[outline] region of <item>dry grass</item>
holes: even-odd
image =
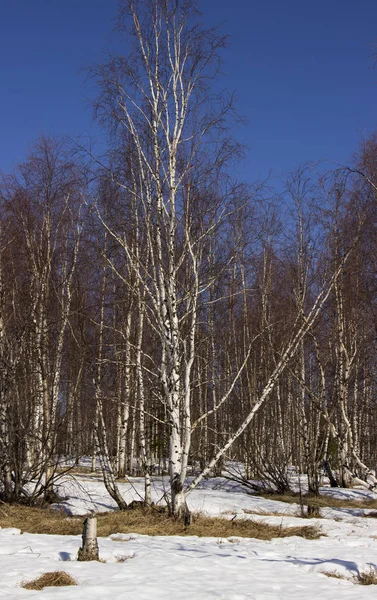
[[[97,479],[99,478],[102,479],[102,475],[101,470],[97,468],[95,471],[92,471],[91,467],[85,466],[75,465],[70,467],[68,466],[57,467],[56,473],[61,474],[65,474],[86,479],[90,478]],[[125,477],[117,477],[116,481],[120,483],[129,483],[130,481],[126,475]],[[144,477],[141,475],[133,474],[131,478]]]
[[[175,535],[225,538],[232,537],[248,537],[267,540],[277,537],[299,536],[308,539],[316,539],[321,535],[318,528],[311,526],[285,528],[281,526],[275,526],[251,520],[214,518],[206,517],[202,515],[194,515],[193,522],[190,527],[185,527],[184,523],[169,517],[166,513],[153,509],[148,510],[139,508],[135,510],[125,512],[115,511],[97,515],[97,531],[99,536],[109,536],[115,533],[126,533],[133,532],[139,534],[169,536]],[[2,505],[0,512],[0,527],[17,527],[23,532],[48,534],[73,535],[81,534],[83,517],[68,517],[62,512],[44,508],[38,508],[16,505]]]
[[[117,555],[115,556],[117,564],[118,563],[124,563],[128,561],[133,558],[134,558],[135,555],[133,554],[129,554],[131,555]]]
[[[70,586],[77,585],[77,583],[70,575],[63,571],[57,571],[53,572],[49,572],[44,574],[38,578],[29,582],[23,583],[22,587],[28,590],[41,590],[46,587],[55,587]]]
[[[82,517],[69,517],[61,511],[53,510],[49,508],[32,507],[14,504],[8,505],[3,503],[0,507],[0,527],[4,528],[9,527],[17,527],[23,532],[46,534],[65,535],[74,535],[82,532]]]
[[[330,570],[326,571],[321,571],[321,573],[330,578],[342,579],[346,579],[348,578],[344,575],[343,575],[336,570]]]
[[[90,467],[79,466],[76,465],[71,467],[64,466],[66,467],[58,467],[55,472],[59,474],[64,474],[86,478],[96,478],[101,477],[101,472],[97,470],[93,472]]]
[[[318,508],[356,508],[377,509],[377,499],[370,499],[358,500],[334,498],[329,496],[311,496],[305,495],[301,496],[301,500],[299,494],[289,493],[285,494],[261,494],[262,497],[273,500],[289,503],[295,503],[299,504],[301,503],[306,506],[309,504],[310,506]]]

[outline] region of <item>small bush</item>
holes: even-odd
[[[22,584],[22,587],[28,590],[41,590],[46,587],[53,587],[70,586],[77,585],[77,582],[67,573],[63,571],[57,571],[53,572],[48,572],[36,579]]]
[[[354,576],[353,581],[358,584],[363,585],[377,585],[377,570],[374,568],[370,567],[369,571],[365,571],[361,572]]]

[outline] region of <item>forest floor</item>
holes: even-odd
[[[84,473],[63,476],[58,491],[65,499],[46,513],[41,509],[19,509],[0,504],[0,599],[37,598],[43,600],[169,600],[214,600],[271,600],[314,599],[329,600],[337,593],[342,595],[342,600],[375,598],[377,587],[360,583],[377,583],[377,521],[374,505],[377,495],[362,489],[349,490],[321,488],[320,517],[308,519],[302,516],[305,511],[293,495],[288,503],[273,496],[264,497],[251,494],[237,483],[221,478],[208,479],[189,496],[189,507],[197,516],[190,528],[177,530],[162,512],[152,511],[152,517],[141,510],[127,511],[127,521],[122,518],[106,491],[100,478]],[[83,514],[104,513],[99,519],[99,550],[101,562],[77,562],[77,553],[81,543],[81,527]],[[41,591],[25,589],[22,585],[48,572],[64,572],[72,577],[66,581],[78,584],[67,587],[46,587]],[[140,499],[143,492],[143,480],[136,478],[118,484],[127,502]],[[157,503],[162,501],[164,490],[163,478],[155,478],[153,488],[153,500]],[[303,529],[308,527],[312,534],[303,537]],[[44,530],[50,533],[31,533]],[[57,582],[64,583],[64,575]]]

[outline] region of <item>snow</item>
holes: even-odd
[[[299,537],[277,538],[267,542],[246,538],[150,537],[129,532],[98,539],[101,562],[79,563],[76,559],[82,536],[35,535],[21,532],[16,528],[0,529],[0,599],[34,598],[44,600],[169,600],[208,600],[212,599],[235,600],[272,600],[315,599],[328,600],[341,593],[342,600],[375,598],[376,586],[357,586],[351,581],[326,577],[324,571],[335,571],[349,578],[371,567],[377,567],[377,519],[364,517],[369,511],[360,509],[322,509],[322,518],[309,520],[298,517],[298,506],[249,495],[237,484],[219,478],[206,481],[189,496],[191,510],[233,518],[251,518],[285,526],[318,525],[324,535],[318,540],[307,540]],[[106,511],[115,508],[112,500],[108,497],[100,478],[82,477],[77,480],[69,477],[62,481],[60,492],[68,496],[62,505],[68,514],[87,514],[92,511]],[[45,589],[41,591],[28,591],[19,586],[22,582],[32,580],[47,571],[64,570],[77,580],[78,586]],[[143,490],[142,480],[135,479],[119,486],[127,501],[139,498]],[[372,493],[362,490],[323,490],[324,494],[353,498],[374,497]],[[153,496],[155,501],[161,500],[164,492],[164,481],[157,478],[154,483]]]

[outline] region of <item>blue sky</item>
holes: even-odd
[[[314,3],[303,0],[267,0],[263,2],[250,0],[202,0],[201,8],[206,26],[220,24],[222,30],[230,35],[230,44],[224,55],[224,87],[235,90],[238,100],[238,112],[248,120],[247,126],[237,129],[237,136],[249,148],[241,170],[242,176],[249,181],[265,177],[270,170],[276,177],[306,161],[328,160],[340,163],[349,162],[361,139],[377,129],[377,69],[372,68],[372,45],[377,39],[377,0],[318,0]],[[99,135],[98,128],[93,126],[88,102],[94,93],[93,86],[86,83],[82,68],[100,60],[102,52],[112,44],[111,33],[118,0],[1,0],[0,38],[0,169],[7,171],[24,159],[32,143],[40,134]]]

